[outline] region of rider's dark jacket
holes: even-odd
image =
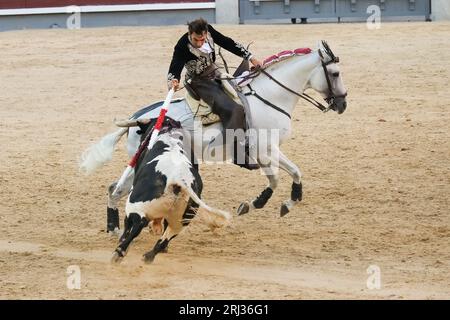
[[[217,31],[210,25],[208,24],[207,41],[212,50],[212,53],[206,53],[196,48],[190,43],[188,33],[184,34],[179,40],[174,49],[173,57],[169,69],[167,80],[169,81],[175,79],[180,80],[182,70],[185,65],[188,77],[202,74],[209,66],[214,63],[216,58],[214,48],[215,43],[226,50],[236,55],[248,60],[252,57],[251,53],[242,45],[227,37]]]

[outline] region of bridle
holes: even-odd
[[[344,98],[347,96],[347,92],[341,95],[335,95],[332,87],[331,82],[327,68],[327,65],[331,64],[335,64],[339,63],[339,57],[336,57],[329,47],[325,41],[322,42],[322,43],[327,54],[330,56],[331,60],[327,62],[323,62],[323,57],[319,49],[319,54],[321,57],[321,61],[322,67],[324,71],[328,87],[328,94],[326,98],[324,99],[328,104],[329,106],[325,112],[328,111],[334,105],[336,98]]]

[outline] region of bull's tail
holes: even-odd
[[[128,130],[128,128],[122,128],[118,130],[105,136],[99,141],[88,148],[82,153],[79,166],[80,170],[86,174],[90,174],[103,165],[112,159],[114,147],[121,138]]]
[[[200,206],[199,211],[198,209],[197,214],[201,220],[205,222],[209,227],[214,228],[222,227],[228,224],[231,220],[232,215],[228,212],[208,206],[205,202],[201,200],[193,190],[189,184],[185,183],[185,186],[190,196],[194,202]]]

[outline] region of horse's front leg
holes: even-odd
[[[280,151],[279,154],[279,167],[283,170],[287,172],[293,179],[293,183],[291,189],[291,196],[289,200],[284,201],[281,207],[280,212],[281,217],[287,214],[293,208],[295,204],[299,203],[302,199],[302,193],[301,173],[298,167],[290,160]]]
[[[271,197],[278,184],[279,179],[278,170],[278,162],[273,156],[265,155],[260,155],[258,158],[258,163],[269,181],[269,185],[262,191],[260,195],[256,197],[253,201],[248,202],[248,201],[242,202],[237,211],[238,215],[242,215],[247,213],[254,209],[259,209],[263,208]]]
[[[128,176],[123,185],[114,192],[117,185],[117,181],[111,184],[108,189],[107,217],[107,233],[111,233],[111,235],[119,236],[120,232],[119,217],[118,203],[124,196],[128,195],[131,189],[133,181],[134,176],[134,172]]]

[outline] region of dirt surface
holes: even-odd
[[[410,23],[383,23],[381,30],[368,30],[364,24],[264,25],[219,26],[218,30],[243,43],[255,42],[250,49],[261,59],[283,50],[315,46],[320,39],[326,39],[341,59],[341,71],[349,93],[347,111],[342,115],[322,113],[300,101],[294,113],[292,137],[282,148],[303,172],[304,200],[284,218],[279,217],[280,204],[290,196],[291,179],[282,172],[279,186],[266,208],[235,218],[230,226],[213,233],[199,223],[194,223],[173,241],[168,254],[159,254],[153,265],[144,265],[141,255],[152,247],[157,238],[146,229],[135,242],[121,265],[110,265],[109,260],[117,240],[106,235],[106,187],[121,175],[126,164],[125,139],[119,143],[112,162],[86,178],[78,172],[78,159],[83,150],[114,129],[113,118],[126,118],[138,109],[166,97],[165,79],[174,44],[185,30],[185,26],[165,27],[0,32],[0,186],[0,252],[0,299],[131,299],[372,299],[450,299],[450,167],[450,99],[448,88],[450,76],[450,23]],[[227,165],[203,165],[201,171],[205,186],[203,197],[209,205],[235,212],[241,201],[253,199],[266,186],[266,179],[258,173]],[[81,273],[81,290],[69,290],[67,268],[71,265],[79,266]],[[373,264],[381,270],[381,289],[367,288],[368,269]],[[239,61],[227,55],[234,66]],[[123,201],[120,209],[123,220]]]

